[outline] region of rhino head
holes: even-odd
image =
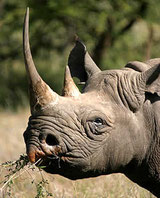
[[[28,126],[24,134],[27,153],[30,161],[34,162],[39,158],[43,159],[41,163],[45,166],[44,170],[50,173],[61,175],[71,179],[78,179],[119,172],[126,174],[129,178],[156,194],[156,190],[154,191],[149,178],[152,178],[157,183],[159,176],[155,177],[153,171],[157,176],[156,166],[152,168],[154,156],[153,152],[156,146],[153,142],[156,134],[153,135],[155,128],[155,120],[152,122],[151,116],[155,117],[152,110],[152,104],[159,100],[157,81],[160,71],[160,65],[155,63],[153,67],[150,67],[150,62],[146,63],[135,62],[129,63],[124,69],[102,71],[99,69],[89,55],[85,46],[78,38],[76,44],[69,56],[68,65],[65,71],[63,94],[61,96],[54,92],[42,79],[39,75],[35,67],[30,50],[28,32],[29,10],[27,10],[24,26],[24,51],[25,63],[29,85],[31,115],[29,119]],[[81,94],[72,78],[73,76],[78,78],[85,85]]]

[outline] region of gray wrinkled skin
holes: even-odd
[[[55,174],[59,174],[70,179],[78,179],[92,177],[119,172],[124,174],[133,181],[153,193],[155,196],[160,197],[160,118],[159,114],[160,110],[160,58],[152,59],[144,63],[136,61],[128,63],[123,69],[116,70],[100,71],[89,55],[84,44],[80,40],[76,40],[76,44],[69,56],[68,67],[66,68],[63,95],[64,96],[60,96],[50,89],[41,78],[38,73],[33,62],[29,45],[28,27],[29,15],[29,8],[27,10],[24,27],[24,56],[29,85],[31,109],[31,116],[29,120],[28,126],[24,134],[27,153],[30,161],[34,162],[40,158],[41,164],[45,166],[45,171]],[[71,78],[76,76],[84,84],[83,93],[81,94]]]
[[[70,98],[63,98],[58,104],[50,105],[35,115],[30,117],[29,125],[24,135],[28,150],[31,145],[43,150],[41,143],[44,139],[50,145],[54,146],[58,145],[62,150],[56,155],[56,159],[44,158],[43,163],[46,166],[45,171],[52,173],[57,173],[71,179],[76,179],[90,177],[117,172],[124,173],[132,180],[159,196],[160,190],[160,162],[159,132],[160,120],[158,115],[160,102],[158,94],[145,93],[142,97],[143,104],[140,107],[139,101],[135,95],[136,92],[131,85],[131,76],[138,72],[129,69],[106,71],[99,73],[92,77],[85,87],[84,92],[78,99]],[[135,108],[137,103],[138,109]]]

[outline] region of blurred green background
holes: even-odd
[[[28,99],[27,82],[24,65],[22,47],[22,32],[24,15],[27,6],[30,6],[30,41],[33,57],[38,70],[43,79],[58,93],[61,93],[63,81],[64,68],[67,63],[67,58],[73,46],[74,35],[77,34],[84,42],[87,46],[89,52],[94,60],[101,69],[119,68],[124,66],[128,61],[135,60],[143,61],[150,58],[160,57],[160,1],[158,0],[80,0],[32,0],[28,1],[22,0],[0,0],[0,108],[15,110],[21,107],[28,105]]]

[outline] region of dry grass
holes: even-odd
[[[51,175],[46,173],[42,171],[39,173],[38,169],[32,170],[26,171],[26,173],[21,175],[16,179],[14,181],[11,188],[11,195],[9,196],[5,193],[0,195],[5,198],[9,197],[18,198],[34,198],[36,195],[36,185],[40,181],[42,176],[49,181],[49,190],[53,195],[54,198],[155,198],[149,192],[141,188],[137,185],[128,180],[126,177],[120,174],[116,174],[89,179],[74,181],[69,180],[57,175]],[[30,112],[26,110],[15,113],[4,112],[0,114],[0,143],[1,147],[0,152],[0,163],[10,160],[14,160],[18,159],[20,154],[25,153],[25,146],[22,135],[27,125],[29,113]],[[0,184],[4,177],[8,173],[0,168]]]

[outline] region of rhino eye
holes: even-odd
[[[101,118],[97,118],[92,122],[97,126],[101,126],[105,123],[104,122]]]
[[[98,135],[103,133],[106,126],[105,122],[106,121],[101,118],[98,117],[96,118],[93,120],[92,119],[92,124],[90,126],[90,130],[91,130],[93,134],[97,134]]]

